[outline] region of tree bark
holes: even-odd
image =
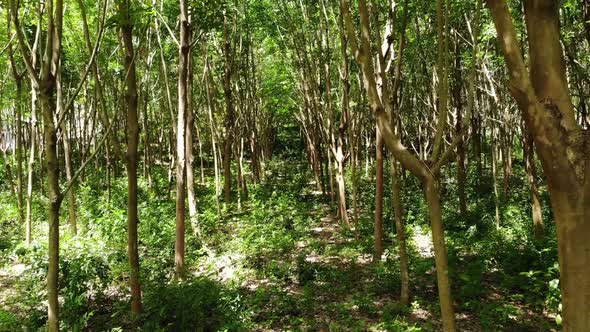
[[[214,114],[216,111],[217,107],[215,100],[216,97],[212,87],[214,87],[209,60],[205,47],[205,42],[203,45],[205,56],[205,87],[207,98],[207,106],[211,138],[212,152],[212,156],[214,163],[215,184],[216,192],[215,196],[216,200],[216,204],[218,215],[220,212],[220,204],[219,200],[220,192],[220,187],[218,158],[216,132]]]
[[[188,91],[187,85],[190,48],[190,28],[188,18],[188,8],[185,0],[180,0],[179,4],[180,8],[180,41],[178,71],[178,102],[177,119],[176,142],[176,226],[175,249],[175,277],[182,280],[184,276],[185,250],[185,214],[186,194],[185,177],[186,157],[185,138]]]
[[[23,191],[23,141],[22,123],[23,113],[22,103],[23,79],[26,72],[22,74],[19,73],[14,56],[13,48],[11,43],[9,43],[8,48],[9,57],[13,76],[15,81],[16,91],[16,95],[15,106],[16,110],[15,114],[16,120],[15,124],[16,128],[15,133],[16,138],[15,145],[16,169],[16,189],[17,207],[21,224],[25,222],[24,198]],[[11,33],[11,19],[10,12],[7,11],[8,30],[7,31],[9,36]]]
[[[226,109],[225,126],[226,131],[225,135],[223,163],[224,171],[224,200],[226,208],[228,208],[232,198],[231,195],[231,162],[233,138],[233,132],[234,128],[233,124],[234,120],[234,103],[231,83],[233,71],[233,60],[234,56],[232,53],[231,38],[228,25],[229,24],[227,14],[224,17],[224,43],[223,54],[225,63],[223,83]]]
[[[139,276],[138,229],[138,193],[137,172],[138,154],[139,134],[138,111],[138,102],[136,72],[136,67],[134,59],[133,27],[130,15],[130,0],[119,1],[119,10],[122,16],[123,22],[121,26],[122,41],[125,53],[124,60],[126,92],[127,124],[127,144],[126,163],[128,183],[127,220],[128,256],[130,268],[131,308],[133,314],[137,316],[142,312],[141,291]]]
[[[523,154],[525,165],[531,196],[531,206],[533,225],[535,236],[538,239],[542,239],[544,232],[544,226],[542,218],[542,212],[537,181],[537,174],[534,153],[534,144],[532,135],[525,126],[522,131],[523,133]]]
[[[583,16],[585,32],[585,36],[589,47],[590,47],[590,0],[580,0],[582,1],[583,11]]]
[[[68,183],[72,181],[72,150],[70,143],[70,135],[65,119],[61,125],[63,149],[65,164],[66,179]],[[73,187],[67,192],[68,200],[68,218],[71,235],[77,235],[77,222],[75,200],[75,195]],[[57,88],[57,111],[58,117],[65,111],[64,104],[61,77],[61,73],[58,73],[56,80]]]
[[[466,185],[465,152],[463,136],[463,104],[461,92],[461,49],[459,45],[459,37],[456,35],[455,46],[455,57],[454,80],[452,86],[452,95],[455,107],[456,116],[455,123],[455,135],[459,136],[459,142],[456,149],[457,153],[457,187],[459,199],[459,211],[462,218],[466,218],[467,214],[467,201],[465,189]]]
[[[59,331],[59,314],[58,291],[59,267],[59,211],[62,200],[59,184],[59,167],[57,151],[57,133],[53,118],[56,113],[56,80],[60,66],[61,44],[63,20],[63,0],[50,0],[46,2],[47,24],[45,47],[40,75],[35,72],[34,65],[34,57],[32,62],[25,45],[24,38],[18,19],[18,3],[11,0],[12,18],[15,24],[20,50],[25,63],[34,88],[38,88],[44,122],[45,152],[45,166],[47,170],[48,201],[47,216],[49,225],[48,238],[48,260],[47,283],[48,309],[48,319],[47,323],[48,331],[53,332]],[[41,11],[39,11],[39,21],[41,22]],[[35,45],[32,50],[37,50]]]
[[[455,331],[455,326],[450,285],[448,274],[448,266],[446,249],[442,220],[440,197],[439,180],[436,178],[429,178],[425,181],[426,191],[426,196],[429,209],[429,213],[432,230],[432,234],[435,257],[439,297],[442,312],[443,328],[446,331]]]
[[[590,330],[590,264],[590,241],[586,238],[590,231],[590,146],[587,133],[582,131],[576,122],[566,79],[564,61],[559,36],[559,3],[549,0],[525,1],[525,14],[529,44],[530,74],[526,69],[516,36],[514,25],[507,4],[500,0],[487,0],[496,28],[510,77],[510,91],[523,115],[533,139],[547,179],[553,213],[556,221],[560,270],[560,281],[563,309],[563,330],[567,332]]]
[[[193,87],[193,77],[194,79],[193,68],[192,51],[189,51],[188,59],[187,80],[187,105],[186,130],[185,134],[186,142],[186,174],[187,192],[189,216],[192,227],[195,234],[200,234],[197,216],[197,202],[194,185],[195,180],[194,171],[194,135],[193,133],[195,128],[194,113],[194,107],[192,95]],[[202,158],[200,136],[197,127],[197,137],[199,141],[199,153],[201,160],[201,172],[203,172]],[[204,174],[202,174],[201,184],[203,181]]]
[[[374,254],[373,261],[379,261],[383,253],[383,198],[384,192],[383,175],[384,171],[383,150],[383,139],[379,131],[379,128],[376,128],[376,182],[375,205],[374,234]]]
[[[409,305],[410,294],[409,281],[409,259],[407,250],[405,226],[403,218],[403,209],[401,201],[401,187],[397,162],[396,160],[392,158],[391,163],[392,187],[392,206],[394,214],[395,224],[399,248],[400,256],[401,291],[400,302],[405,305]]]
[[[38,96],[36,87],[31,87],[31,114],[30,137],[30,141],[29,158],[27,166],[27,183],[26,206],[25,231],[25,238],[27,245],[30,245],[32,238],[32,203],[34,170],[35,158],[37,146],[37,110]]]

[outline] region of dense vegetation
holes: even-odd
[[[36,1],[0,0],[0,73],[0,331],[37,330],[60,331],[270,331],[589,331],[590,327],[590,121],[587,102],[590,85],[590,0],[459,1],[271,0]]]

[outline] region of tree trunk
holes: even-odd
[[[497,181],[497,170],[498,156],[499,154],[497,144],[497,139],[496,135],[497,129],[495,131],[494,125],[492,125],[491,140],[490,148],[491,152],[491,163],[492,177],[494,198],[495,210],[495,224],[498,229],[501,223],[499,195]]]
[[[204,162],[203,149],[202,150],[203,144],[202,137],[200,132],[199,125],[195,125],[193,124],[193,128],[195,129],[197,137],[198,145],[198,149],[200,164],[200,184],[203,185],[205,184],[204,166]],[[194,107],[191,107],[193,119],[193,123],[194,123]]]
[[[41,88],[40,98],[44,120],[45,150],[49,200],[48,211],[49,230],[48,245],[49,261],[47,279],[48,305],[48,327],[49,331],[59,331],[59,325],[58,282],[59,268],[59,212],[61,201],[61,195],[59,187],[59,166],[57,154],[57,133],[54,125],[54,121],[53,117],[56,109],[54,90]],[[49,80],[44,84],[50,84]]]
[[[392,157],[391,164],[392,190],[392,206],[394,214],[395,224],[399,248],[400,256],[401,291],[400,302],[404,305],[409,305],[410,292],[409,283],[409,260],[407,251],[405,227],[403,216],[403,210],[401,200],[401,188],[397,161]]]
[[[327,174],[329,179],[329,195],[332,206],[336,204],[335,188],[334,179],[334,166],[333,168],[334,163],[332,161],[332,154],[329,148],[329,146],[326,152],[327,158],[325,159],[326,161]]]
[[[20,78],[15,80],[16,88],[16,133],[16,144],[15,148],[16,156],[16,184],[17,206],[21,223],[25,223],[25,216],[23,190],[23,147],[22,140],[23,136],[22,127],[22,118],[23,114],[22,107],[22,78]]]
[[[357,61],[361,69],[364,84],[370,108],[375,116],[379,130],[387,147],[400,162],[418,178],[426,184],[427,199],[430,213],[433,233],[439,295],[443,325],[443,331],[448,332],[455,331],[455,321],[448,277],[448,271],[441,217],[439,192],[437,180],[431,175],[437,173],[447,159],[448,153],[442,153],[441,147],[437,149],[440,153],[434,153],[431,161],[434,165],[431,169],[415,156],[402,144],[400,139],[393,129],[391,112],[385,110],[392,110],[391,100],[387,98],[381,100],[376,81],[375,71],[373,66],[370,36],[371,36],[370,23],[366,0],[359,0],[360,26],[360,46],[358,46],[349,7],[348,0],[340,0],[341,11],[344,18],[346,30],[350,39],[350,44]],[[443,130],[446,123],[446,114],[443,118],[439,113],[439,121],[437,130]],[[438,144],[443,141],[437,138]],[[441,69],[441,73],[446,71]],[[444,111],[441,107],[440,112]],[[441,158],[436,157],[440,154]]]
[[[473,153],[476,164],[476,170],[477,178],[480,179],[483,177],[483,166],[482,159],[481,154],[482,156],[481,137],[481,119],[479,115],[474,115],[472,119],[472,136],[471,140],[472,140]]]
[[[186,199],[185,176],[186,157],[185,138],[188,91],[187,86],[190,46],[189,38],[190,30],[187,13],[187,5],[185,0],[180,0],[180,41],[178,71],[178,100],[176,142],[176,226],[175,249],[175,278],[182,280],[184,276],[185,250],[185,207]]]
[[[208,56],[206,55],[205,58],[205,68],[206,72],[205,83],[205,87],[207,98],[207,107],[208,113],[211,138],[212,152],[212,156],[214,164],[215,184],[216,191],[215,196],[216,200],[216,204],[218,215],[220,212],[220,204],[219,200],[220,192],[220,186],[218,158],[216,132],[214,114],[216,110],[215,95],[213,91],[213,83]],[[205,44],[203,42],[203,48],[205,48]]]
[[[466,181],[465,158],[465,152],[463,136],[463,103],[461,93],[461,49],[459,45],[459,38],[457,35],[455,42],[455,59],[454,78],[452,88],[452,95],[455,106],[456,115],[455,134],[459,136],[459,142],[456,149],[457,153],[457,185],[459,200],[459,210],[462,218],[466,218],[467,214],[467,207],[465,185]]]
[[[240,150],[238,160],[238,162],[240,170],[240,176],[238,177],[241,184],[242,198],[244,201],[248,200],[248,190],[246,178],[244,170],[244,139],[242,136],[240,144]]]
[[[426,195],[431,225],[436,267],[439,296],[441,307],[444,331],[455,331],[455,324],[452,303],[450,283],[448,273],[448,266],[446,248],[442,220],[440,199],[439,180],[435,178],[430,178],[425,181],[426,189]]]
[[[341,220],[345,225],[350,226],[349,221],[347,209],[346,195],[344,171],[344,156],[341,156],[342,152],[339,152],[339,156],[336,157],[337,171],[336,175],[338,188],[338,205],[339,213]]]
[[[128,183],[127,220],[128,256],[130,268],[131,308],[133,314],[137,317],[142,311],[140,280],[139,279],[138,224],[138,196],[137,169],[139,134],[138,111],[138,103],[136,73],[134,57],[133,34],[133,27],[130,15],[130,4],[128,0],[119,2],[119,10],[122,16],[123,22],[121,28],[123,45],[125,50],[124,65],[126,76],[126,96],[127,118],[127,144],[126,163]]]
[[[194,117],[194,108],[192,94],[193,88],[193,70],[192,51],[189,51],[188,61],[187,82],[187,104],[186,137],[186,172],[187,192],[189,215],[194,234],[200,234],[197,218],[197,202],[194,185],[194,147],[193,132],[195,128]],[[197,128],[197,138],[199,141],[199,153],[201,160],[201,183],[204,183],[203,165],[200,136]]]
[[[31,87],[31,115],[30,138],[30,145],[29,158],[27,166],[27,184],[26,207],[25,232],[25,237],[27,245],[30,245],[32,238],[32,204],[33,186],[34,168],[37,143],[37,106],[38,96],[36,87]]]
[[[72,156],[68,126],[64,120],[61,125],[63,149],[65,163],[66,179],[68,183],[72,181]],[[68,201],[68,218],[71,235],[77,235],[77,223],[74,188],[72,187],[67,191]],[[65,111],[64,106],[62,86],[61,77],[61,73],[58,73],[56,80],[57,88],[57,114],[61,115]]]
[[[501,44],[510,77],[510,91],[517,103],[533,136],[534,143],[546,175],[553,213],[556,221],[560,270],[560,281],[563,309],[563,331],[569,332],[590,330],[590,259],[590,242],[587,237],[590,232],[590,145],[587,133],[582,132],[575,120],[575,114],[569,93],[559,35],[559,3],[549,0],[525,1],[525,14],[529,44],[530,74],[526,69],[516,36],[514,25],[506,2],[499,0],[487,0],[498,34],[498,40]]]
[[[383,253],[383,197],[384,193],[383,174],[383,139],[378,127],[376,129],[376,182],[375,205],[374,237],[374,254],[373,261],[379,261]]]
[[[532,134],[525,128],[523,128],[523,152],[526,172],[531,194],[531,205],[533,225],[536,239],[542,239],[544,231],[544,226],[542,218],[542,212],[537,181],[537,175],[534,154],[534,144]]]
[[[226,110],[225,127],[226,131],[225,135],[223,163],[224,169],[224,200],[226,208],[229,208],[231,201],[231,161],[233,138],[234,106],[234,102],[232,92],[232,87],[231,83],[233,71],[233,57],[231,43],[231,37],[229,33],[228,20],[227,15],[224,15],[224,43],[223,54],[225,62],[224,75],[223,82]]]

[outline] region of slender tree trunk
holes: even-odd
[[[21,52],[34,87],[38,88],[44,122],[45,152],[45,165],[47,173],[48,205],[47,209],[48,229],[48,259],[47,282],[48,312],[47,328],[49,332],[59,332],[59,324],[58,282],[59,278],[59,212],[62,199],[59,184],[59,165],[57,151],[57,133],[54,121],[56,113],[56,78],[60,69],[60,61],[63,18],[63,0],[50,0],[45,3],[47,16],[46,18],[47,28],[45,47],[41,69],[41,75],[37,75],[34,68],[35,56],[31,62],[24,40],[18,17],[18,3],[11,1],[12,16],[16,29]],[[41,22],[42,11],[39,11],[39,22]],[[35,45],[32,50],[37,50]]]
[[[384,192],[383,175],[383,138],[378,128],[376,128],[376,183],[375,206],[374,236],[374,261],[380,260],[383,253],[383,196]]]
[[[16,173],[16,190],[15,192],[20,222],[24,224],[25,222],[25,216],[23,190],[23,139],[22,124],[23,112],[22,103],[23,79],[26,72],[20,74],[15,60],[13,48],[11,42],[8,45],[8,53],[12,72],[16,88],[15,115],[16,120],[15,123],[16,128],[15,133],[16,138],[15,143]],[[11,27],[11,16],[10,11],[7,10],[7,35],[10,36],[12,28]],[[10,169],[8,166],[7,171]]]
[[[45,152],[49,199],[48,213],[49,229],[48,247],[49,257],[49,261],[47,279],[48,305],[48,327],[49,331],[59,331],[59,325],[58,283],[59,267],[59,212],[61,201],[61,195],[59,189],[59,166],[57,154],[57,136],[53,118],[54,113],[56,108],[54,91],[41,89],[41,93],[40,98],[44,120],[45,144]]]
[[[193,126],[196,131],[197,139],[198,143],[198,147],[200,164],[200,181],[201,185],[205,185],[204,164],[204,158],[202,148],[203,144],[202,137],[200,131],[198,123],[197,125]],[[193,115],[193,120],[194,118],[194,107],[192,107]]]
[[[328,151],[326,153],[327,156],[326,161],[326,165],[329,181],[329,190],[330,190],[329,194],[330,200],[333,206],[336,204],[335,190],[334,175],[334,166],[333,168],[334,163],[332,161],[332,155],[331,150],[330,152],[328,147]]]
[[[401,201],[401,187],[397,162],[393,157],[391,163],[392,187],[392,206],[394,214],[395,224],[399,248],[400,256],[401,291],[400,302],[405,305],[409,304],[410,293],[409,282],[409,256],[408,258],[406,239],[405,226],[403,218],[403,209]]]
[[[481,119],[478,114],[472,117],[472,141],[473,153],[476,164],[476,170],[477,178],[480,179],[483,177],[483,166],[482,159],[481,154],[482,156],[481,137]]]
[[[194,114],[194,107],[192,95],[193,77],[192,51],[189,51],[188,61],[187,82],[187,108],[186,135],[186,171],[187,193],[189,213],[189,218],[195,234],[200,234],[197,218],[197,202],[194,185],[194,147],[193,132],[195,127]],[[199,153],[201,160],[201,173],[204,172],[203,171],[200,135],[197,128],[197,138],[199,142]],[[204,181],[204,174],[201,174],[201,182],[202,184]]]
[[[344,152],[347,130],[351,134],[351,129],[349,116],[350,104],[350,74],[348,48],[348,40],[344,28],[343,16],[339,14],[339,33],[341,41],[341,49],[342,61],[340,74],[340,78],[342,89],[342,106],[340,124],[338,130],[338,135],[335,141],[336,145],[336,152],[335,156],[337,167],[338,199],[338,204],[342,222],[350,228],[350,224],[347,209],[347,201],[345,179],[345,166],[346,158]],[[351,164],[354,169],[354,162],[353,151],[354,147],[352,141],[353,137],[350,134],[349,147]],[[355,218],[356,221],[356,202],[353,202]],[[353,188],[353,200],[355,200],[356,188]]]
[[[33,71],[37,69],[38,58],[37,54],[41,36],[41,27],[43,23],[42,18],[43,20],[40,4],[37,8],[38,17],[37,18],[37,27],[33,44],[30,55],[30,68],[27,64],[27,70],[29,74],[31,85],[31,107],[30,130],[29,138],[30,142],[29,160],[27,166],[27,188],[26,205],[25,228],[25,240],[28,246],[32,240],[32,203],[33,187],[34,167],[37,151],[37,145],[39,138],[37,132],[37,117],[38,95],[39,88],[36,84],[36,73]],[[18,8],[13,1],[10,1],[13,20],[18,32]],[[20,41],[21,37],[17,34],[19,41],[19,47],[26,64],[27,62],[24,47],[24,43]]]
[[[457,145],[457,185],[459,200],[459,212],[464,219],[467,215],[467,207],[465,185],[466,181],[465,158],[465,150],[462,135],[463,137],[463,105],[461,93],[461,49],[459,46],[459,38],[457,35],[455,42],[455,58],[454,79],[452,89],[452,93],[456,114],[455,134],[461,136]]]
[[[215,184],[216,192],[215,196],[216,200],[216,204],[218,215],[220,212],[220,206],[219,197],[221,192],[220,187],[220,181],[218,160],[217,144],[216,135],[214,114],[216,107],[215,100],[215,96],[213,90],[213,82],[209,65],[209,61],[206,54],[205,61],[206,65],[205,66],[205,86],[207,97],[208,113],[211,138],[212,152],[212,156],[214,164]],[[205,45],[203,42],[203,48]]]
[[[556,221],[560,270],[560,281],[563,309],[563,331],[569,332],[590,330],[590,264],[590,242],[587,237],[590,232],[590,147],[588,135],[584,133],[576,122],[566,77],[564,60],[560,42],[559,19],[559,3],[551,0],[525,1],[525,14],[529,46],[530,72],[526,69],[520,49],[511,15],[506,2],[499,0],[487,0],[502,48],[510,77],[510,91],[517,103],[533,136],[533,139],[547,179],[553,213]]]
[[[226,131],[225,135],[223,163],[224,169],[224,200],[226,208],[229,208],[231,201],[231,160],[233,139],[234,106],[233,94],[231,81],[233,72],[233,57],[231,43],[231,37],[229,33],[228,21],[227,14],[224,17],[224,44],[223,53],[225,61],[224,76],[224,91],[226,110],[225,127]]]
[[[581,0],[583,8],[583,16],[585,32],[585,36],[589,47],[590,47],[590,0]]]
[[[347,209],[346,195],[344,167],[344,156],[342,156],[342,152],[340,151],[336,161],[337,169],[337,174],[336,174],[338,189],[338,202],[339,214],[342,221],[345,225],[350,226],[349,221]]]
[[[500,150],[502,154],[503,178],[503,190],[502,188],[504,200],[508,199],[510,192],[509,190],[510,188],[509,184],[512,171],[511,160],[512,159],[511,152],[511,146],[513,143],[511,137],[511,132],[510,128],[506,128],[503,130],[499,130],[502,136],[499,140],[500,146]]]
[[[175,253],[175,277],[178,279],[184,279],[185,247],[185,213],[186,196],[185,175],[186,159],[185,136],[188,92],[187,86],[190,49],[190,28],[188,20],[188,9],[185,0],[180,0],[180,41],[178,71],[178,100],[176,140],[176,230]]]
[[[494,198],[495,210],[495,224],[498,229],[501,223],[500,210],[500,205],[498,188],[497,179],[497,172],[498,156],[499,154],[497,144],[497,137],[496,135],[497,129],[494,128],[494,125],[492,125],[491,140],[490,148],[491,156],[491,163],[492,177]]]
[[[27,166],[27,184],[26,207],[25,232],[25,238],[27,245],[30,245],[32,238],[32,204],[33,186],[34,168],[37,144],[37,108],[38,96],[36,88],[32,87],[31,90],[31,113],[30,138],[30,145],[29,158]]]
[[[149,104],[149,90],[151,86],[150,76],[146,75],[146,79],[143,94],[143,103],[142,107],[144,135],[143,134],[144,151],[143,177],[147,179],[147,183],[149,190],[153,189],[152,168],[152,156],[150,127]]]
[[[25,223],[24,197],[23,192],[23,145],[22,141],[23,137],[22,126],[22,118],[23,114],[22,107],[22,79],[20,78],[15,81],[16,87],[16,140],[15,144],[16,160],[16,184],[17,206],[21,223]]]
[[[531,196],[531,206],[533,225],[536,239],[542,239],[544,232],[544,226],[542,218],[542,212],[537,181],[537,175],[534,154],[534,144],[532,134],[525,128],[523,128],[523,154],[525,165]]]
[[[126,163],[128,182],[127,218],[128,248],[128,255],[130,270],[131,308],[133,314],[137,316],[142,312],[141,293],[139,274],[138,229],[138,193],[137,172],[138,152],[139,134],[138,111],[138,104],[136,71],[134,58],[133,33],[133,27],[130,15],[130,1],[126,0],[119,3],[119,10],[122,16],[123,22],[121,30],[123,45],[125,50],[124,65],[125,71],[127,119],[127,144]]]
[[[248,200],[248,190],[245,173],[244,170],[244,139],[242,136],[240,146],[240,151],[238,161],[240,169],[240,174],[239,179],[241,184],[241,188],[243,197],[242,196],[243,200]]]
[[[72,154],[70,142],[70,133],[68,129],[68,126],[64,120],[61,125],[63,147],[65,163],[66,179],[68,183],[72,181]],[[77,224],[75,200],[74,188],[73,187],[69,189],[67,194],[68,198],[68,217],[71,235],[77,235]],[[59,71],[56,79],[57,97],[57,114],[61,115],[65,111],[64,106],[61,77],[61,73]]]
[[[236,152],[235,150],[236,162],[236,168],[237,172],[236,176],[236,180],[238,192],[238,203],[237,201],[239,211],[242,211],[242,207],[243,189],[242,184],[243,186],[242,177],[242,161],[241,163],[242,156],[242,149],[241,144],[235,144]]]
[[[455,331],[455,326],[450,285],[448,273],[448,266],[442,219],[440,197],[439,180],[435,178],[430,178],[426,180],[426,194],[432,231],[433,242],[435,257],[438,286],[439,296],[441,307],[444,331]]]

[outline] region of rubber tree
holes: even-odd
[[[17,1],[12,0],[11,5],[13,21],[17,31],[18,43],[30,77],[34,87],[39,91],[39,98],[43,117],[45,145],[45,152],[44,161],[47,172],[48,203],[47,210],[47,215],[49,227],[48,236],[48,254],[49,258],[47,276],[48,316],[47,326],[50,332],[59,331],[59,313],[58,292],[59,260],[59,211],[62,200],[59,184],[59,166],[57,152],[57,132],[54,117],[56,113],[56,81],[58,73],[60,60],[63,19],[63,0],[47,0],[46,5],[45,16],[46,26],[46,42],[39,73],[36,72],[31,62],[31,56],[26,45],[25,38],[19,22]]]
[[[402,165],[422,182],[425,191],[432,231],[439,296],[444,331],[455,331],[455,320],[448,271],[448,266],[441,211],[440,188],[440,168],[450,160],[454,150],[460,142],[458,134],[448,146],[443,146],[443,134],[446,124],[446,101],[447,87],[446,78],[448,63],[445,57],[448,46],[448,33],[444,33],[445,29],[444,9],[449,7],[439,0],[437,5],[439,56],[437,67],[440,80],[439,89],[438,118],[435,135],[433,152],[427,160],[421,160],[413,154],[404,145],[395,130],[392,120],[393,107],[387,85],[382,83],[380,92],[376,79],[376,73],[373,62],[370,21],[366,0],[359,0],[360,30],[360,39],[357,35],[350,10],[348,0],[340,0],[341,11],[344,18],[346,31],[349,37],[349,44],[362,73],[365,90],[368,98],[369,106],[376,119],[378,128],[387,148]],[[466,128],[471,115],[467,114],[463,120]]]
[[[557,229],[558,251],[560,270],[560,281],[563,309],[563,331],[590,331],[590,244],[588,237],[590,230],[590,145],[588,131],[582,129],[576,120],[568,85],[562,47],[560,41],[559,2],[548,0],[524,0],[524,14],[528,35],[529,65],[527,70],[508,4],[502,0],[486,0],[494,22],[507,67],[510,81],[508,87],[524,118],[528,130],[532,133],[534,144],[545,174]]]
[[[190,91],[188,89],[188,74],[190,50],[190,27],[188,17],[188,8],[185,0],[180,0],[179,4],[180,8],[180,38],[178,66],[178,108],[177,112],[176,169],[176,231],[175,254],[175,277],[179,279],[183,278],[184,271],[185,251],[185,218],[186,188],[185,184],[186,150],[185,146],[186,140],[185,136],[188,101]]]
[[[138,109],[138,94],[136,73],[135,54],[133,42],[133,24],[131,14],[131,0],[118,0],[118,6],[121,20],[120,27],[124,52],[124,58],[126,97],[127,141],[126,162],[128,191],[127,204],[127,224],[128,256],[130,272],[131,306],[131,310],[136,316],[142,312],[141,291],[139,276],[138,229],[138,186],[137,177],[139,134]]]

